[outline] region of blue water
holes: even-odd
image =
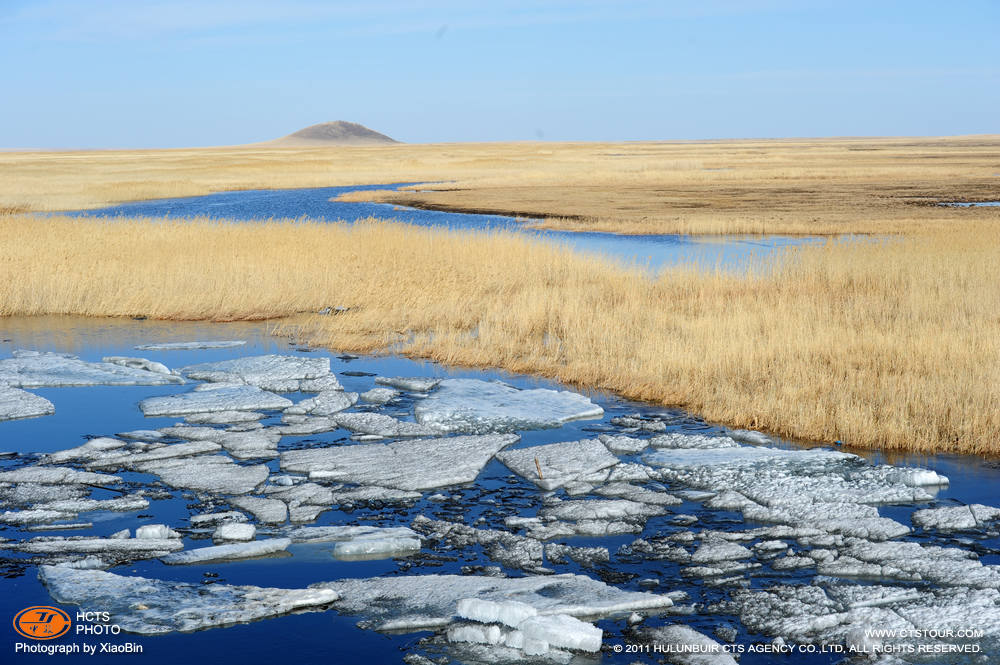
[[[821,243],[823,239],[813,237],[757,236],[706,237],[678,235],[623,235],[603,233],[534,230],[511,217],[434,211],[402,207],[387,204],[336,202],[331,199],[345,192],[403,186],[408,183],[393,185],[379,185],[278,190],[260,190],[229,192],[186,198],[163,199],[123,204],[99,209],[66,213],[71,215],[177,217],[205,216],[218,219],[257,220],[309,217],[313,219],[355,221],[372,217],[395,220],[419,226],[441,227],[460,230],[493,231],[501,230],[522,232],[572,247],[582,252],[597,254],[655,269],[681,263],[693,263],[705,268],[740,268],[788,247],[809,243]]]
[[[139,355],[173,366],[265,353],[328,356],[346,390],[361,391],[373,387],[372,376],[348,376],[342,372],[364,372],[385,375],[497,378],[516,386],[566,388],[552,381],[497,371],[465,370],[395,357],[350,357],[302,347],[294,341],[268,335],[266,323],[205,324],[62,317],[0,319],[0,358],[17,348],[69,352],[91,361],[107,355]],[[356,627],[359,618],[330,611],[301,614],[201,632],[153,637],[120,635],[109,638],[73,638],[79,642],[138,642],[145,649],[141,655],[48,657],[41,655],[13,656],[14,632],[1,628],[0,662],[116,662],[120,659],[159,665],[193,662],[273,663],[282,662],[399,663],[406,652],[433,653],[419,641],[428,634],[384,635]],[[325,545],[293,545],[290,557],[190,566],[166,566],[155,560],[136,562],[110,572],[200,583],[208,572],[217,574],[220,583],[294,588],[337,578],[408,574],[459,573],[464,565],[497,565],[476,548],[435,552],[458,560],[395,559],[360,562],[335,561],[330,555]],[[175,418],[143,418],[136,403],[147,396],[190,390],[190,386],[146,387],[51,388],[34,390],[55,403],[56,415],[0,424],[0,451],[21,452],[22,458],[0,460],[0,469],[26,463],[34,453],[70,448],[93,436],[174,424]],[[493,460],[473,484],[442,490],[463,498],[456,506],[422,500],[409,507],[362,507],[346,512],[334,509],[322,514],[315,524],[407,525],[419,513],[432,518],[454,518],[457,510],[468,525],[483,517],[487,528],[502,528],[503,518],[512,514],[533,515],[539,504],[537,490]],[[606,538],[574,538],[566,543],[605,546],[612,552],[612,564],[588,571],[573,563],[553,567],[559,572],[626,574],[613,584],[635,591],[641,578],[658,577],[664,582],[655,592],[686,591],[692,598],[684,603],[712,603],[726,594],[696,578],[681,577],[676,563],[615,556],[617,548],[641,536],[637,534]],[[989,460],[955,456],[920,457],[900,455],[886,461],[930,467],[951,477],[951,485],[940,492],[935,503],[997,503],[1000,472]],[[606,393],[589,393],[607,411],[600,421],[578,421],[554,430],[523,432],[521,445],[594,437],[615,416],[626,413],[667,414],[672,431],[713,434],[723,429],[687,414],[624,400]],[[190,492],[171,490],[140,514],[97,513],[80,517],[95,522],[92,531],[51,533],[55,535],[108,534],[145,523],[181,524],[199,503]],[[36,569],[19,554],[0,561],[0,617],[11,617],[24,606],[54,604],[36,577]],[[675,513],[698,515],[701,528],[745,528],[738,515],[688,502],[662,517],[651,519],[641,537],[660,536],[687,529],[668,523]],[[680,621],[711,636],[716,625],[727,622],[739,627],[738,644],[762,643],[766,638],[746,633],[734,616],[698,614],[648,618],[647,626]],[[135,351],[137,343],[244,338],[246,346],[226,349],[181,351]],[[839,659],[831,654],[788,657],[748,653],[739,661],[745,665],[780,663],[833,663]],[[806,583],[812,578],[802,573],[773,571],[766,566],[751,576],[753,587],[782,583]],[[624,619],[599,621],[607,646],[626,643]],[[283,437],[280,446],[329,443],[350,434],[338,431],[303,437]],[[628,663],[657,661],[654,655],[605,653],[582,662]],[[974,542],[985,563],[998,563],[999,540],[981,537]],[[896,506],[883,509],[884,514],[908,523],[908,514],[920,506]],[[0,537],[20,539],[48,532],[25,533],[13,527],[0,527]],[[126,480],[147,484],[152,477],[126,473]],[[412,403],[405,403],[388,411],[411,410]],[[186,537],[186,547],[206,545]],[[73,616],[76,607],[63,606]]]
[[[991,201],[987,202],[954,202],[942,203],[941,205],[952,207],[995,207],[1000,206],[1000,201]]]

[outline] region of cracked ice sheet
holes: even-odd
[[[434,392],[416,405],[414,413],[418,423],[434,427],[444,432],[481,433],[555,428],[574,420],[601,418],[603,409],[584,396],[572,392],[543,389],[519,390],[501,382],[472,379],[448,379],[441,381]]]
[[[246,345],[246,340],[230,340],[226,341],[197,341],[143,344],[134,347],[138,350],[193,350],[212,349],[231,348]]]
[[[286,589],[222,585],[205,585],[123,576],[95,570],[78,570],[64,566],[41,566],[38,576],[56,602],[79,605],[86,611],[105,611],[111,613],[111,621],[127,632],[142,634],[163,634],[177,631],[182,632],[225,626],[279,616],[299,610],[320,608],[338,599],[335,592],[323,589]]]
[[[292,405],[290,400],[256,387],[248,386],[228,386],[207,390],[195,390],[187,393],[149,398],[140,402],[139,406],[145,417],[183,415],[210,412],[272,410],[283,409]]]
[[[184,378],[110,363],[97,363],[84,361],[70,354],[16,350],[11,358],[0,359],[0,383],[15,387],[93,386],[98,385],[160,385],[184,383]]]
[[[980,504],[974,504],[963,506],[945,507],[917,510],[910,516],[914,525],[926,529],[935,529],[943,532],[972,530],[983,528],[986,523],[1000,519],[1000,508],[993,507]]]
[[[555,489],[580,478],[608,468],[618,464],[618,458],[610,453],[604,444],[598,439],[586,439],[584,440],[549,444],[507,451],[498,454],[497,458],[515,473],[545,490]],[[539,465],[542,475],[539,479]]]
[[[35,417],[53,414],[55,410],[54,405],[48,400],[38,395],[16,388],[0,384],[0,421]]]
[[[892,630],[906,637],[874,639],[884,644],[907,644],[916,649],[919,644],[941,644],[933,636],[973,628],[985,632],[982,638],[951,638],[956,643],[979,643],[983,651],[974,657],[997,653],[1000,648],[1000,594],[996,589],[973,590],[964,588],[927,590],[882,586],[843,585],[826,581],[820,586],[779,586],[764,591],[748,590],[734,592],[732,601],[715,608],[736,612],[748,630],[803,643],[840,643],[862,648],[865,643],[865,632],[873,629]],[[988,662],[971,658],[967,661],[942,660],[942,653],[927,651],[924,656],[907,651],[907,660],[914,662]],[[873,641],[869,637],[869,650]]]
[[[210,546],[177,552],[161,557],[161,561],[168,565],[188,565],[209,562],[230,561],[261,557],[285,551],[292,541],[286,537],[253,541]]]
[[[541,615],[564,614],[581,618],[596,618],[626,613],[637,610],[668,607],[673,604],[669,597],[646,593],[623,591],[582,575],[564,574],[560,575],[503,578],[451,575],[400,576],[364,579],[346,579],[315,584],[311,587],[330,589],[342,596],[334,608],[345,614],[363,615],[372,629],[388,631],[415,631],[447,625],[453,621],[459,600],[474,598],[499,602],[516,601],[532,606]]]
[[[234,463],[227,457],[219,455],[205,455],[191,458],[171,458],[144,462],[131,465],[135,470],[156,475],[167,484],[176,488],[210,492],[216,494],[239,495],[248,493],[265,481],[269,474],[269,469],[266,465],[241,466]]]
[[[306,358],[297,356],[261,355],[192,365],[181,368],[179,372],[188,378],[213,382],[234,383],[244,383],[268,390],[285,391],[296,391],[300,389],[302,381],[308,381],[330,376],[330,359],[325,357]]]
[[[309,474],[310,479],[334,480],[362,485],[370,485],[413,491],[466,483],[475,480],[481,470],[499,450],[518,441],[519,435],[508,434],[409,440],[385,444],[362,444],[320,449],[286,451],[281,454],[281,468],[286,471]]]

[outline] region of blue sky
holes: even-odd
[[[317,122],[339,119],[357,121],[404,141],[605,140],[860,135],[926,135],[1000,133],[1000,1],[940,2],[797,2],[777,0],[600,3],[596,2],[322,2],[314,0],[0,0],[0,63],[4,90],[0,99],[0,147],[169,147],[230,144],[267,140]]]

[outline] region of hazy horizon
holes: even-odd
[[[439,0],[414,8],[408,3],[329,3],[307,0],[282,3],[184,0],[127,1],[13,0],[0,8],[0,56],[6,64],[5,104],[0,107],[0,147],[38,149],[194,147],[264,142],[323,121],[353,121],[404,142],[703,140],[868,136],[934,136],[1000,133],[1000,40],[996,40],[1000,6],[984,0],[947,6],[926,2],[903,3],[815,2],[805,8],[786,0],[712,1],[693,7],[634,2],[621,4],[500,2],[485,9]]]

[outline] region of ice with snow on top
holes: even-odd
[[[669,607],[673,604],[669,597],[639,592],[624,591],[582,575],[564,574],[516,578],[446,575],[399,576],[363,579],[344,579],[316,584],[312,587],[335,590],[341,597],[335,608],[343,614],[364,615],[375,629],[415,631],[444,626],[453,622],[458,602],[463,599],[476,598],[500,602],[517,601],[534,607],[540,615],[563,614],[579,617],[603,617],[627,613],[634,610]]]
[[[283,409],[292,405],[290,400],[254,386],[247,385],[222,387],[212,390],[195,390],[184,394],[153,397],[141,401],[139,406],[144,416],[150,417],[159,416],[171,416],[210,412],[272,410]]]
[[[188,378],[213,382],[234,383],[243,383],[264,389],[282,392],[301,390],[301,381],[316,380],[330,375],[330,360],[326,357],[316,357],[306,358],[297,356],[261,355],[191,365],[181,368],[179,372]]]
[[[357,413],[339,413],[332,417],[337,425],[353,432],[394,438],[399,437],[419,437],[434,436],[440,434],[435,428],[412,422],[402,421],[385,414],[365,412]]]
[[[673,624],[660,627],[643,629],[641,633],[641,639],[671,648],[668,657],[670,662],[679,665],[737,665],[735,658],[727,652],[723,645],[688,626],[677,624]]]
[[[233,497],[229,502],[236,507],[251,513],[262,524],[283,524],[288,518],[288,507],[286,503],[277,499],[254,497],[241,497]]]
[[[15,387],[91,386],[100,385],[160,385],[184,383],[184,379],[178,376],[102,362],[98,363],[85,361],[75,356],[68,354],[20,350],[15,350],[11,358],[0,359],[0,383]]]
[[[184,565],[202,563],[212,561],[228,561],[259,557],[284,551],[291,544],[291,540],[287,538],[275,538],[271,539],[211,546],[178,552],[161,557],[161,561],[169,565]]]
[[[620,461],[597,439],[587,439],[578,441],[556,443],[505,451],[497,455],[498,459],[514,472],[545,490],[555,489],[584,476],[616,465]],[[540,466],[542,477],[538,477]]]
[[[285,409],[285,414],[296,415],[308,415],[320,417],[333,415],[352,406],[358,401],[358,393],[350,392],[345,392],[341,390],[330,390],[318,393],[315,397],[305,399]]]
[[[971,530],[981,528],[987,523],[1000,519],[1000,508],[993,507],[980,504],[970,504],[972,505],[932,508],[917,510],[911,516],[911,520],[915,526],[946,532]]]
[[[165,365],[161,363],[143,358],[127,357],[119,356],[102,357],[102,362],[118,365],[135,369],[139,369],[160,374],[172,374],[169,368]]]
[[[174,458],[145,462],[134,465],[135,470],[156,475],[167,484],[173,487],[220,494],[237,495],[249,493],[265,481],[270,472],[266,465],[243,466],[235,464],[227,457],[219,455],[202,455],[196,457]]]
[[[10,386],[0,384],[0,421],[36,417],[53,414],[55,410],[54,405],[48,400],[38,395]]]
[[[119,625],[126,632],[149,635],[191,631],[225,626],[279,616],[295,611],[326,606],[337,599],[337,593],[327,589],[285,589],[215,584],[207,585],[124,576],[93,570],[81,570],[61,565],[40,567],[39,577],[56,602],[81,606],[84,611],[110,612],[112,623]]]
[[[374,383],[411,392],[425,393],[435,388],[441,383],[442,379],[426,377],[375,377]]]
[[[441,382],[433,393],[415,406],[414,414],[418,423],[434,427],[443,432],[481,433],[554,428],[574,420],[601,418],[603,409],[584,396],[572,392],[547,389],[518,389],[498,381],[484,381],[476,379],[446,379]]]
[[[497,452],[519,440],[518,435],[508,434],[408,440],[385,444],[378,443],[305,450],[284,451],[281,455],[281,468],[286,471],[308,473],[311,479],[333,480],[413,491],[471,482]]]
[[[198,350],[213,349],[232,348],[242,346],[246,344],[246,340],[216,340],[212,341],[199,341],[156,343],[142,344],[134,347],[138,350]]]
[[[256,535],[256,527],[251,524],[236,522],[224,522],[217,526],[213,534],[213,541],[217,542],[236,541],[250,541],[254,539]]]
[[[384,405],[390,402],[399,396],[400,392],[394,389],[384,387],[382,388],[374,388],[360,394],[360,399],[365,402],[377,405]]]

